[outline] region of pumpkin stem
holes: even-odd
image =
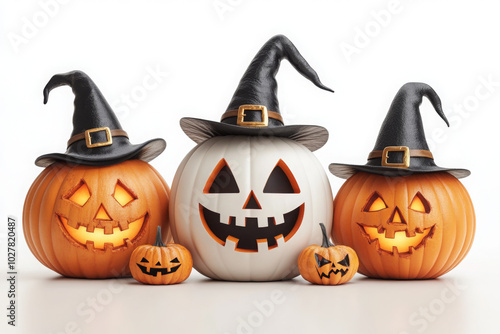
[[[330,242],[326,232],[326,229],[323,223],[319,223],[320,226],[322,231],[323,236],[323,240],[322,247],[324,248],[333,247],[334,245]]]
[[[152,246],[161,247],[166,247],[167,245],[163,243],[161,236],[161,226],[158,226],[157,229],[156,241],[154,245]]]

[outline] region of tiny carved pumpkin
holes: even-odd
[[[149,164],[141,160],[129,160],[115,165],[105,166],[95,166],[79,165],[57,162],[44,169],[32,185],[26,197],[23,214],[24,235],[30,249],[38,260],[47,267],[65,276],[73,277],[98,278],[129,276],[128,263],[131,253],[137,246],[154,242],[156,227],[162,224],[168,232],[168,210],[169,188],[157,171]]]
[[[360,263],[359,272],[370,277],[400,279],[421,279],[438,277],[454,268],[465,256],[471,247],[475,228],[475,217],[472,202],[465,188],[457,178],[445,172],[415,174],[398,177],[389,177],[372,173],[358,172],[349,178],[339,191],[334,202],[334,214],[333,241],[353,247],[359,255]]]
[[[332,197],[328,180],[321,165],[313,154],[304,146],[288,138],[271,137],[265,138],[246,136],[225,136],[211,138],[194,148],[180,165],[173,181],[170,211],[174,240],[192,250],[195,268],[204,275],[217,279],[244,281],[267,281],[293,278],[298,275],[296,260],[301,250],[310,245],[319,231],[319,225],[308,223],[317,220],[332,221],[332,202],[328,202]]]
[[[174,284],[179,283],[188,278],[191,272],[193,263],[191,255],[189,251],[181,245],[173,243],[163,244],[161,236],[161,229],[158,225],[156,241],[154,245],[142,245],[135,249],[130,258],[129,265],[132,275],[138,282],[149,284]]]
[[[359,265],[359,261],[356,252],[350,247],[341,245],[335,246],[329,241],[324,224],[320,223],[323,236],[323,242],[321,246],[315,245],[310,246],[304,249],[299,256],[298,261],[298,265],[301,276],[312,284],[337,285],[345,283],[352,279],[357,271]]]

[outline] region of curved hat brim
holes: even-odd
[[[328,140],[329,134],[325,127],[312,125],[292,125],[277,127],[245,127],[202,119],[187,117],[180,119],[180,125],[182,129],[188,137],[198,144],[206,140],[216,136],[235,135],[258,136],[266,137],[271,136],[288,138],[299,142],[311,151],[319,150]]]
[[[334,175],[340,178],[347,179],[357,172],[365,172],[387,176],[389,177],[406,176],[413,174],[421,173],[446,172],[452,175],[458,179],[469,176],[472,173],[466,169],[448,168],[444,168],[436,166],[416,167],[406,169],[391,167],[360,165],[354,165],[334,163],[329,165],[329,171]]]
[[[166,147],[166,141],[160,138],[156,138],[145,142],[145,143],[133,145],[131,144],[121,146],[113,147],[113,150],[107,153],[101,153],[93,155],[83,154],[76,152],[56,153],[46,154],[39,157],[35,160],[35,164],[40,167],[46,167],[57,161],[95,166],[103,166],[117,164],[126,160],[137,159],[147,162],[151,161],[164,151]]]

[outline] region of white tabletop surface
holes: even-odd
[[[90,280],[64,278],[42,267],[35,271],[24,271],[19,274],[18,326],[15,330],[9,329],[9,333],[231,333],[304,333],[321,332],[344,333],[392,333],[396,334],[417,333],[498,333],[498,317],[500,313],[500,288],[498,282],[498,271],[490,261],[472,263],[466,260],[460,267],[438,279],[417,281],[399,281],[370,279],[358,274],[347,284],[338,286],[321,286],[311,285],[300,277],[288,281],[261,283],[224,282],[208,279],[194,271],[186,281],[180,284],[165,286],[149,286],[140,284],[133,279]]]

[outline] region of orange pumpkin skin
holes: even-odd
[[[302,277],[311,283],[322,285],[339,285],[347,282],[353,278],[359,267],[359,260],[357,254],[352,248],[342,245],[334,246],[329,240],[324,225],[320,223],[323,235],[323,242],[321,246],[317,245],[312,245],[304,249],[300,254],[298,260],[298,265],[299,271]]]
[[[132,276],[141,283],[157,285],[164,284],[177,284],[187,279],[191,272],[193,264],[192,256],[188,250],[181,245],[173,243],[163,244],[160,235],[154,245],[142,245],[135,249],[130,258],[129,265]],[[160,233],[160,228],[158,228],[158,236]]]
[[[446,172],[414,174],[400,177],[388,177],[370,173],[358,172],[347,180],[339,191],[334,201],[333,242],[349,245],[357,252],[360,262],[359,272],[369,277],[393,279],[427,279],[439,277],[451,270],[461,262],[471,247],[475,231],[475,213],[469,194],[459,180]],[[368,207],[373,196],[382,198],[383,203],[373,211]]]
[[[23,209],[23,226],[25,239],[34,256],[47,267],[64,276],[84,278],[104,278],[130,276],[128,265],[129,258],[135,248],[140,245],[154,242],[157,226],[164,225],[164,238],[169,240],[168,217],[169,187],[157,171],[149,164],[140,160],[129,160],[119,164],[101,167],[69,164],[57,162],[44,169],[34,182],[28,192]],[[128,199],[119,201],[117,195],[119,186]],[[70,195],[80,193],[82,200],[76,200]],[[84,191],[78,192],[86,187]]]

